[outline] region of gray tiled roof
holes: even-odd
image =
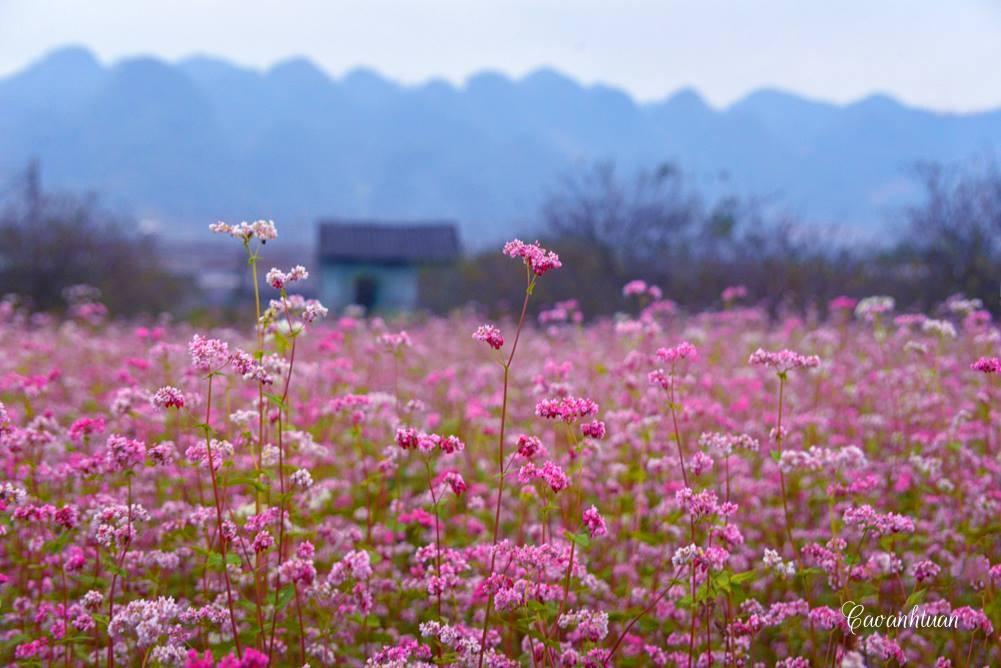
[[[320,260],[399,263],[437,263],[454,261],[460,253],[456,224],[445,221],[437,221],[406,223],[389,223],[374,221],[321,220],[319,224],[319,254]]]

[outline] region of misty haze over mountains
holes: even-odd
[[[33,157],[40,160],[46,186],[97,192],[110,206],[160,223],[165,236],[203,235],[207,223],[217,219],[274,218],[288,236],[311,239],[317,217],[451,218],[460,222],[467,247],[531,227],[544,194],[558,185],[559,179],[598,161],[613,160],[625,175],[672,160],[689,178],[689,184],[710,196],[729,193],[760,197],[811,222],[872,234],[890,213],[917,196],[909,171],[916,161],[952,162],[998,155],[1001,144],[1001,110],[972,114],[941,114],[908,107],[879,94],[842,107],[772,90],[758,90],[725,109],[710,108],[694,90],[682,90],[657,103],[638,103],[612,86],[582,85],[548,68],[516,80],[494,73],[477,74],[460,87],[439,81],[404,87],[363,68],[334,79],[304,59],[288,60],[262,73],[203,56],[173,64],[150,58],[129,59],[105,67],[86,50],[69,47],[0,82],[0,191]]]

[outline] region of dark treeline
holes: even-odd
[[[738,284],[747,287],[747,303],[797,310],[820,309],[836,296],[891,295],[902,309],[928,310],[957,292],[981,300],[988,309],[998,313],[1001,284],[1001,172],[991,163],[949,169],[927,164],[913,170],[924,196],[887,225],[885,236],[878,245],[839,240],[833,233],[809,228],[791,217],[774,214],[756,202],[728,196],[710,203],[687,184],[681,172],[669,165],[626,179],[609,164],[599,164],[564,181],[551,193],[540,210],[539,232],[528,235],[560,253],[564,267],[546,277],[532,306],[537,310],[566,299],[577,299],[588,318],[626,309],[621,289],[629,280],[642,279],[661,288],[666,297],[691,310],[721,306],[721,290]],[[186,311],[202,307],[195,292],[167,270],[152,238],[136,233],[134,222],[103,209],[93,197],[42,192],[34,165],[0,203],[0,294],[16,294],[33,309],[58,311],[66,307],[66,289],[81,283],[99,288],[102,300],[115,315]],[[524,279],[496,249],[489,249],[452,267],[425,272],[420,290],[425,307],[439,313],[471,303],[491,313],[508,312],[519,304]]]
[[[749,302],[774,309],[825,309],[828,300],[840,295],[859,297],[877,294],[894,296],[899,308],[928,310],[956,293],[981,299],[987,308],[997,312],[1001,274],[1001,174],[993,164],[947,169],[932,165],[919,166],[913,171],[923,188],[923,198],[888,223],[886,237],[876,245],[840,240],[827,230],[822,234],[790,218],[768,214],[756,203],[728,196],[710,204],[687,186],[681,172],[668,165],[625,180],[611,165],[603,164],[564,182],[543,205],[541,241],[559,252],[565,267],[547,277],[536,305],[541,306],[565,299],[577,299],[587,316],[623,310],[622,285],[635,278],[660,286],[666,297],[691,310],[720,306],[722,289],[739,284],[747,288]],[[424,287],[428,305],[436,311],[474,301],[489,311],[508,310],[521,291],[520,277],[495,250],[469,258],[455,269],[426,274]]]
[[[90,292],[116,314],[158,313],[175,310],[184,285],[162,267],[152,238],[136,234],[131,221],[104,209],[93,197],[50,193],[42,191],[37,164],[26,169],[21,183],[14,183],[13,192],[0,206],[0,298],[11,294],[33,311],[62,311],[72,300],[75,286],[90,286]]]

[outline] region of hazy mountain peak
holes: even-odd
[[[768,108],[812,107],[813,108],[836,109],[837,105],[812,99],[781,88],[766,87],[752,91],[727,107],[728,111],[758,110]]]
[[[0,82],[0,88],[5,88],[22,103],[32,105],[65,96],[72,98],[91,89],[105,72],[101,64],[90,51],[82,47],[72,46],[52,51],[23,70]]]
[[[569,90],[579,91],[582,87],[577,81],[550,67],[541,67],[531,71],[520,80],[520,84],[539,89],[545,89],[549,91],[559,89],[564,91]]]
[[[340,80],[341,84],[349,87],[371,91],[397,91],[400,87],[398,84],[385,77],[375,69],[362,66],[351,68]]]
[[[49,52],[28,69],[50,69],[62,72],[76,72],[101,69],[101,64],[90,50],[81,46],[67,46]]]
[[[699,92],[693,87],[685,87],[676,91],[663,100],[662,105],[694,112],[711,111],[710,106]]]
[[[471,92],[476,91],[490,91],[507,90],[513,87],[514,83],[508,76],[501,72],[493,70],[486,70],[476,73],[467,78],[464,87]]]
[[[369,68],[357,68],[336,79],[306,58],[291,58],[263,72],[202,54],[174,64],[153,58],[131,58],[106,68],[85,48],[57,50],[19,73],[0,80],[0,181],[37,156],[53,185],[100,192],[139,211],[156,210],[165,222],[188,223],[200,232],[204,220],[258,214],[293,220],[288,236],[309,236],[313,219],[333,215],[404,218],[456,218],[471,241],[506,236],[513,222],[532,218],[541,195],[569,171],[597,161],[615,161],[623,174],[673,161],[711,194],[782,195],[782,203],[813,219],[835,219],[856,227],[874,223],[883,208],[906,201],[907,190],[895,186],[915,159],[949,162],[1001,149],[1001,112],[942,115],[908,107],[885,95],[873,95],[846,106],[817,101],[775,88],[756,90],[724,109],[713,108],[695,88],[682,88],[658,102],[639,104],[621,89],[605,84],[585,85],[548,66],[516,79],[492,70],[471,75],[459,88],[439,79],[404,86]],[[710,185],[719,173],[729,174],[724,186]]]
[[[907,108],[893,97],[884,93],[875,93],[866,96],[851,104],[849,108],[871,111],[895,111]]]
[[[274,65],[268,70],[267,75],[270,78],[294,83],[298,85],[329,86],[334,82],[327,73],[318,67],[311,61],[301,56],[280,61]]]
[[[238,66],[224,59],[208,55],[197,54],[186,58],[178,62],[177,67],[199,84],[208,85],[215,84],[227,78],[246,77],[259,78],[261,75],[259,71],[250,68]]]
[[[161,141],[191,142],[192,137],[184,135],[197,127],[202,133],[214,123],[207,99],[195,84],[178,67],[154,58],[138,57],[120,61],[111,68],[103,84],[97,91],[90,104],[81,109],[98,123],[101,129],[92,135],[92,140],[99,142],[109,136],[119,136],[126,145],[134,139],[142,141],[143,145],[157,144]],[[163,133],[179,133],[173,140],[156,138]],[[126,127],[132,135],[121,135]],[[145,130],[150,135],[142,136]]]
[[[136,57],[121,60],[110,69],[107,90],[102,92],[103,97],[109,98],[119,95],[128,98],[147,96],[173,102],[174,96],[197,97],[199,93],[191,80],[178,67],[152,57]]]

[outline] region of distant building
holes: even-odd
[[[320,265],[319,295],[322,302],[331,309],[339,309],[352,304],[363,306],[369,311],[397,311],[412,310],[418,306],[418,273],[422,266],[447,264],[457,260],[460,252],[457,227],[451,222],[388,223],[373,221],[320,221],[318,254]]]
[[[160,258],[166,268],[179,277],[186,278],[195,289],[188,294],[188,302],[180,307],[244,308],[243,313],[252,312],[254,292],[247,260],[247,250],[231,239],[211,236],[206,239],[159,239],[157,246]],[[262,259],[258,267],[262,298],[265,304],[278,296],[277,292],[265,284],[264,275],[270,267],[291,267],[312,256],[312,247],[280,237],[277,241],[268,242],[261,252]],[[308,279],[295,285],[294,292],[308,298],[317,296],[317,286],[313,271]],[[313,270],[312,262],[306,261],[307,268]]]

